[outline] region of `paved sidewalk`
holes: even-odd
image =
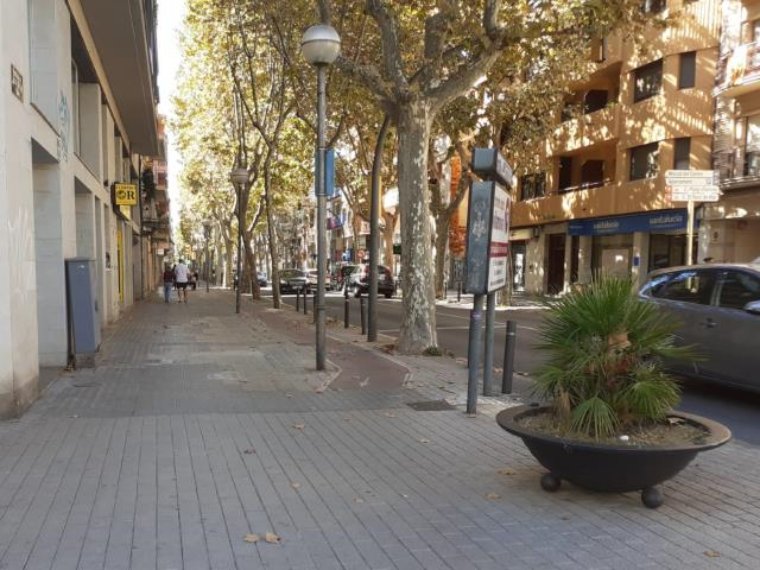
[[[519,441],[499,429],[488,412],[469,419],[460,410],[416,411],[407,404],[435,402],[446,389],[458,394],[465,378],[461,364],[446,358],[386,358],[381,349],[360,347],[355,334],[330,327],[330,371],[314,372],[313,333],[305,318],[290,311],[275,314],[262,303],[244,302],[244,314],[236,317],[231,293],[197,291],[186,305],[143,302],[107,331],[97,369],[68,373],[52,383],[43,398],[19,421],[0,423],[0,568],[273,569],[322,569],[757,568],[760,557],[760,455],[757,448],[735,443],[704,455],[665,488],[666,504],[655,512],[642,507],[636,494],[596,495],[568,487],[547,495],[537,486],[541,470]],[[263,540],[268,531],[282,538],[277,545]],[[261,538],[255,543],[243,540],[253,533]]]

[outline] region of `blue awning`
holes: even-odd
[[[601,235],[624,234],[639,232],[654,233],[678,230],[685,230],[687,226],[687,209],[673,209],[671,210],[662,210],[640,214],[602,218],[597,218],[569,221],[568,235]]]

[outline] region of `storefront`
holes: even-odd
[[[511,255],[511,264],[512,290],[515,292],[524,292],[526,284],[527,256],[527,243],[533,236],[533,230],[530,228],[519,229],[511,230],[509,238]]]
[[[590,275],[602,272],[623,277],[632,276],[639,277],[654,269],[685,264],[687,214],[685,209],[674,209],[632,215],[569,221],[568,232],[575,242],[575,236],[587,236],[591,238]],[[581,263],[573,257],[575,264]]]

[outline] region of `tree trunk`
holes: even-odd
[[[253,250],[251,245],[252,233],[244,231],[245,270],[246,279],[249,281],[250,287],[250,291],[252,295],[252,299],[257,300],[261,299],[260,287],[258,283],[257,265]]]
[[[444,281],[444,274],[446,254],[446,250],[448,239],[448,234],[450,222],[450,217],[443,212],[436,221],[436,232],[435,245],[436,249],[435,262],[435,284],[436,298],[441,299],[446,298],[446,289]]]
[[[385,223],[385,228],[383,229],[384,251],[384,264],[391,269],[392,272],[395,272],[394,262],[393,245],[394,233],[396,220],[396,216],[386,212],[383,215]]]
[[[274,225],[274,217],[272,208],[271,185],[271,174],[268,164],[265,167],[265,181],[264,196],[265,200],[270,253],[271,263],[271,278],[273,298],[273,306],[276,310],[280,308],[279,271],[279,257],[277,249],[278,242]]]
[[[224,261],[224,271],[223,284],[224,288],[231,288],[233,281],[233,272],[232,263],[234,243],[229,237],[225,236],[224,243],[225,252]]]
[[[432,114],[428,104],[423,101],[416,100],[399,106],[397,121],[399,145],[398,154],[398,171],[401,219],[402,261],[403,315],[397,347],[402,354],[420,354],[426,349],[437,345],[435,310],[435,295],[433,279],[429,205],[430,201],[427,174],[428,146]]]

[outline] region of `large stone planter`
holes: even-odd
[[[642,502],[649,508],[659,507],[663,500],[657,485],[673,477],[686,467],[699,452],[715,448],[731,440],[731,431],[721,424],[705,418],[675,411],[669,415],[702,427],[708,432],[705,441],[699,444],[670,447],[640,447],[583,442],[560,438],[527,429],[518,424],[519,419],[529,415],[545,412],[549,408],[533,406],[519,406],[503,410],[497,416],[497,422],[505,430],[520,437],[533,455],[549,472],[542,477],[541,484],[546,491],[557,491],[563,479],[592,491],[613,492],[641,491]]]

